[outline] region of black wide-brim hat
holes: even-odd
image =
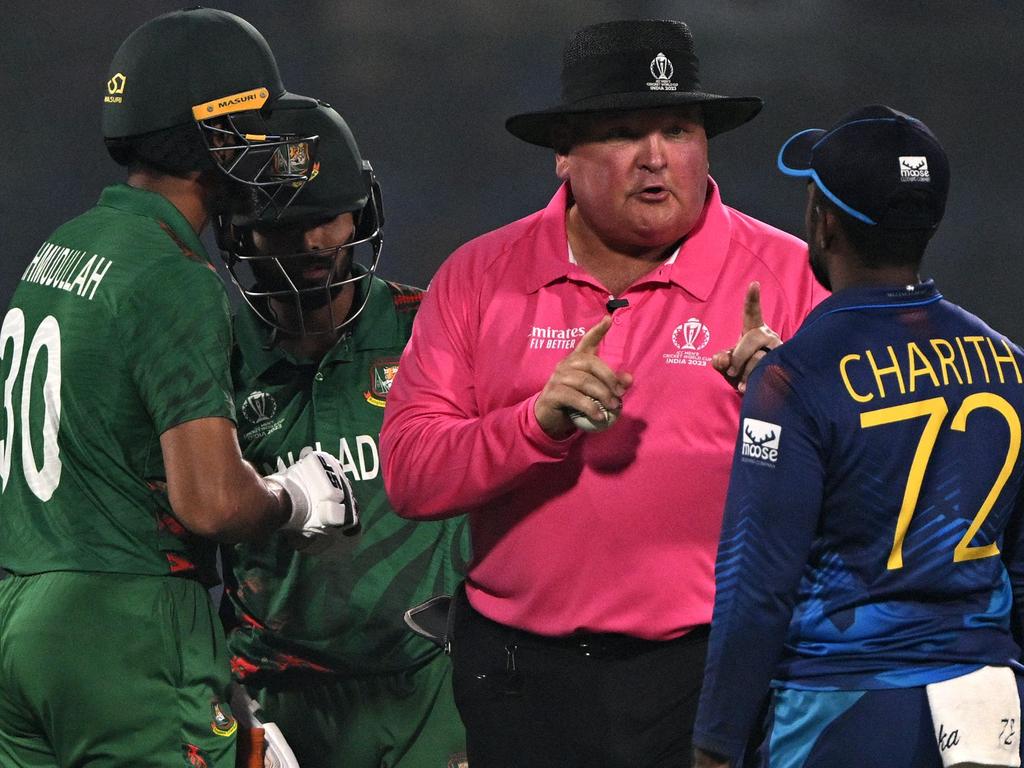
[[[599,112],[629,111],[697,104],[701,106],[706,134],[709,138],[742,125],[756,116],[764,104],[758,97],[732,97],[706,92],[699,81],[699,60],[695,53],[692,35],[686,23],[669,20],[620,20],[591,25],[576,32],[563,52],[561,103],[543,110],[514,115],[506,121],[506,129],[520,139],[539,146],[552,147],[551,128],[568,116]]]

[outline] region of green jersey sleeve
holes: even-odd
[[[204,417],[235,418],[230,372],[231,322],[228,301],[219,277],[208,265],[183,260],[167,263],[138,282],[118,322],[127,365],[158,434],[183,422]]]

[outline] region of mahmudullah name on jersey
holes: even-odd
[[[86,252],[46,242],[40,248],[22,275],[22,280],[74,293],[91,301],[112,263],[110,260],[95,254],[90,255]]]
[[[846,391],[853,400],[864,403],[897,392],[901,395],[918,391],[925,387],[940,388],[954,383],[960,385],[978,383],[1007,382],[1024,383],[1024,378],[1008,341],[1002,338],[995,340],[987,336],[974,335],[951,338],[933,338],[920,345],[913,341],[895,349],[892,345],[879,349],[847,354],[840,359],[838,369]]]

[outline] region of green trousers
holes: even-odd
[[[273,681],[265,688],[252,689],[252,693],[261,703],[267,719],[277,723],[293,750],[301,768],[465,768],[465,731],[453,701],[450,658],[440,655],[419,669],[386,676],[371,676],[363,678],[338,678],[319,675],[306,675]]]
[[[234,768],[236,725],[226,700],[230,669],[223,634],[204,586],[189,580],[169,577],[75,572],[56,572],[25,576],[10,576],[0,581],[0,767],[16,768]]]

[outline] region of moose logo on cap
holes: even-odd
[[[901,182],[930,182],[930,177],[927,162],[927,158],[923,156],[899,156],[900,178]]]

